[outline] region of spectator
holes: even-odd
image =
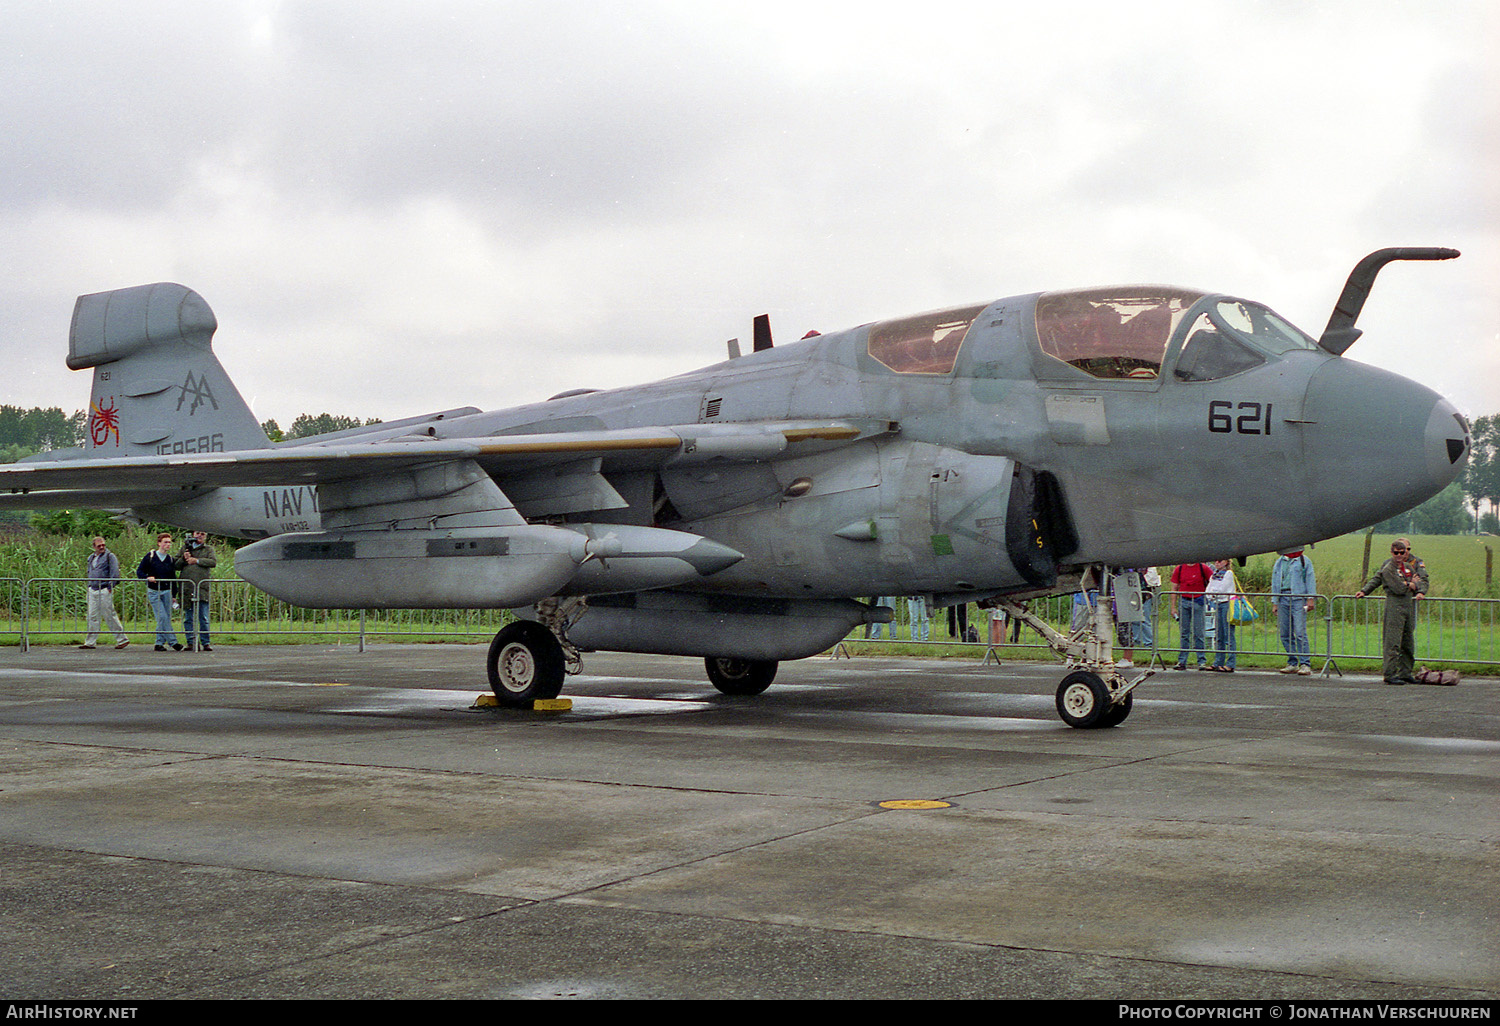
[[[907,605],[910,624],[910,636],[912,641],[928,641],[930,636],[930,621],[925,598],[921,596],[907,597]]]
[[[1178,598],[1177,608],[1173,611],[1173,616],[1180,621],[1180,649],[1176,669],[1185,670],[1192,652],[1197,652],[1197,669],[1204,670],[1207,666],[1205,631],[1205,590],[1212,576],[1212,568],[1202,562],[1178,565],[1173,571],[1170,578]]]
[[[206,542],[206,532],[200,530],[193,533],[184,543],[183,549],[174,560],[174,568],[182,584],[181,604],[184,618],[184,633],[187,649],[193,649],[195,644],[195,626],[199,651],[212,651],[209,641],[209,582],[216,560],[214,548]]]
[[[1233,602],[1239,591],[1239,586],[1228,559],[1220,559],[1213,564],[1213,575],[1205,591],[1206,598],[1212,606],[1215,619],[1215,656],[1212,669],[1217,672],[1235,672],[1237,650],[1234,625],[1232,616]]]
[[[147,582],[148,600],[155,615],[157,628],[155,651],[165,651],[169,648],[181,652],[184,646],[178,642],[172,626],[172,607],[176,573],[174,561],[171,551],[172,536],[170,532],[161,532],[157,538],[157,548],[143,558],[137,569],[137,577]]]
[[[87,635],[80,649],[95,649],[101,618],[116,637],[115,649],[124,649],[130,643],[115,611],[113,601],[113,589],[120,583],[120,568],[118,558],[109,551],[104,537],[95,537],[92,541],[93,552],[88,558],[86,567],[87,587]]]
[[[1414,623],[1417,603],[1425,597],[1429,584],[1429,576],[1424,563],[1410,551],[1410,542],[1403,537],[1392,543],[1391,556],[1355,596],[1360,598],[1382,586],[1386,591],[1383,631],[1383,679],[1386,684],[1408,684],[1417,682],[1414,676]]]
[[[1310,675],[1310,648],[1306,626],[1306,614],[1314,609],[1316,594],[1316,574],[1312,563],[1304,554],[1302,548],[1282,551],[1273,566],[1271,588],[1276,609],[1281,643],[1289,662],[1278,672]]]

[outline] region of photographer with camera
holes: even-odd
[[[214,548],[206,542],[206,532],[201,530],[190,533],[174,562],[178,577],[182,582],[181,601],[184,619],[184,632],[187,648],[193,650],[196,630],[199,651],[212,651],[209,641],[209,582],[216,560]]]

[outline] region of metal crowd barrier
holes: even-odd
[[[512,618],[506,610],[336,610],[306,609],[285,603],[239,579],[214,579],[204,584],[209,600],[211,641],[224,643],[273,636],[308,642],[356,643],[362,652],[369,637],[420,639],[490,637]],[[36,638],[83,638],[87,632],[87,580],[83,578],[0,579],[0,637],[14,637],[24,652]],[[134,640],[155,639],[156,617],[148,603],[146,581],[131,577],[121,579],[112,596],[125,633]],[[174,591],[173,632],[183,641],[183,595],[196,598],[197,584],[179,580]],[[100,623],[101,643],[113,637],[107,626]]]
[[[1424,598],[1419,604],[1415,630],[1417,662],[1471,665],[1500,665],[1500,600],[1472,598]],[[1290,596],[1300,602],[1312,597],[1315,607],[1305,615],[1310,655],[1314,668],[1326,673],[1341,672],[1338,660],[1381,661],[1383,649],[1383,596]],[[1018,641],[1011,641],[1013,625],[1007,621],[1005,643],[991,646],[987,639],[989,611],[971,607],[969,623],[978,625],[980,642],[964,642],[946,636],[946,609],[933,611],[929,641],[913,641],[905,601],[895,600],[896,620],[882,631],[887,637],[872,638],[863,630],[846,640],[882,647],[895,644],[934,648],[959,646],[981,653],[984,660],[999,659],[1007,649],[1024,652],[1049,648],[1024,625]],[[1181,629],[1174,615],[1179,597],[1165,590],[1156,594],[1151,605],[1151,644],[1136,646],[1133,662],[1140,667],[1175,665],[1180,653]],[[1258,614],[1254,621],[1235,626],[1236,654],[1285,660],[1274,594],[1242,592]],[[1031,609],[1066,634],[1072,622],[1073,595],[1061,595],[1033,601]],[[1213,604],[1205,602],[1205,659],[1214,662],[1216,634]],[[1115,649],[1126,648],[1116,636]],[[1189,657],[1196,666],[1197,653]]]
[[[25,581],[20,578],[0,578],[0,637],[7,638],[14,637],[24,650],[25,628]]]
[[[362,652],[368,638],[431,640],[451,638],[489,638],[513,617],[507,610],[313,610],[289,605],[238,579],[213,579],[208,583],[211,639],[226,642],[273,637],[312,642],[356,643]],[[1415,633],[1418,662],[1468,665],[1500,665],[1500,599],[1426,598],[1419,602]],[[24,652],[38,638],[83,638],[87,631],[87,581],[82,578],[0,578],[0,639],[14,639]],[[1339,672],[1338,660],[1380,661],[1383,649],[1383,597],[1314,596],[1314,609],[1306,614],[1311,659],[1324,673]],[[990,644],[990,612],[971,605],[968,621],[979,639],[967,642],[947,635],[947,609],[929,610],[929,640],[913,642],[907,602],[895,599],[896,621],[859,629],[844,640],[841,651],[894,644],[973,651],[987,662],[1011,652],[1047,651],[1048,647],[1031,629],[1005,621],[1003,640]],[[1177,662],[1181,629],[1172,616],[1178,597],[1162,591],[1150,603],[1151,644],[1136,647],[1133,662],[1144,667]],[[1254,622],[1236,626],[1236,653],[1283,659],[1274,595],[1244,592],[1259,616]],[[154,639],[156,627],[143,580],[124,577],[114,591],[115,606],[128,637]],[[1028,608],[1066,634],[1075,620],[1075,597],[1064,594],[1032,600]],[[1215,639],[1211,604],[1205,603],[1205,653],[1213,662]],[[173,615],[173,632],[182,636],[181,590]],[[108,628],[101,624],[102,641],[109,637]],[[196,587],[189,582],[178,582],[179,589]]]
[[[1417,661],[1447,664],[1500,665],[1500,599],[1432,597],[1417,601],[1414,632]],[[1329,649],[1334,658],[1382,660],[1384,604],[1377,595],[1360,599],[1350,595],[1340,595],[1330,598]]]

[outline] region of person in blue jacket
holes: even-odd
[[[157,627],[155,651],[165,651],[169,648],[176,651],[182,651],[184,646],[179,642],[173,629],[172,614],[176,574],[174,557],[171,551],[172,537],[171,532],[161,532],[157,538],[157,547],[143,558],[137,569],[137,577],[147,582],[148,600],[156,619]]]
[[[1314,609],[1317,591],[1316,574],[1312,563],[1300,548],[1282,552],[1273,566],[1271,588],[1276,609],[1281,643],[1287,654],[1288,662],[1279,672],[1311,675],[1310,648],[1306,625],[1306,615]]]

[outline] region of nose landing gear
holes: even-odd
[[[1134,688],[1154,673],[1148,670],[1133,679],[1127,679],[1115,669],[1112,651],[1115,621],[1111,608],[1111,584],[1123,576],[1104,572],[1104,581],[1088,618],[1081,627],[1070,635],[1063,635],[1047,622],[1013,600],[1004,598],[993,600],[1011,616],[1025,622],[1040,634],[1055,651],[1066,657],[1075,668],[1061,682],[1056,693],[1056,708],[1061,719],[1070,727],[1085,729],[1116,727],[1132,712]],[[1082,587],[1085,592],[1096,586],[1086,575]]]

